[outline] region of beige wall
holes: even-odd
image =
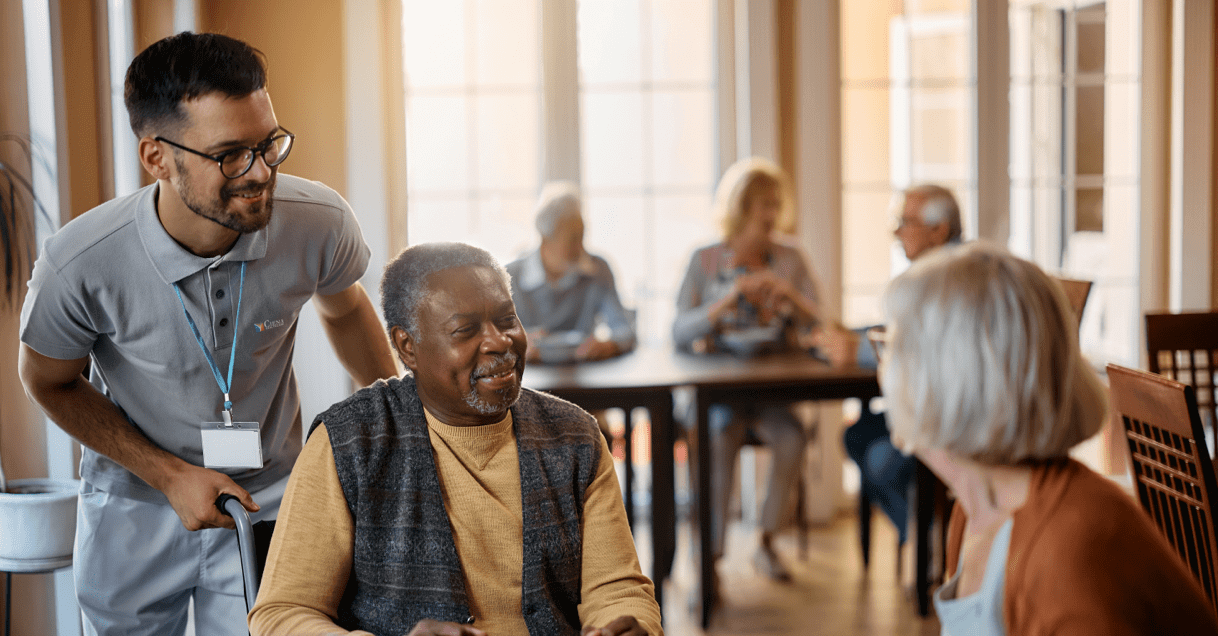
[[[109,91],[106,58],[98,56],[98,3],[94,2],[60,2],[65,77],[64,81],[68,159],[69,199],[65,206],[65,216],[76,217],[113,196],[112,175],[110,167],[109,135],[102,133],[109,125]]]
[[[284,172],[322,182],[347,196],[346,162],[347,140],[345,122],[343,18],[342,3],[318,0],[282,0],[251,2],[244,0],[210,0],[200,3],[199,30],[222,33],[246,41],[266,53],[269,70],[269,90],[279,123],[297,135],[296,145],[283,168]]]

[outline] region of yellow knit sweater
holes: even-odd
[[[528,634],[521,612],[522,513],[518,454],[510,414],[497,424],[473,427],[455,427],[444,424],[426,412],[430,439],[457,551],[464,572],[474,626],[493,636]],[[294,468],[283,499],[257,602],[249,617],[251,634],[304,636],[348,633],[333,623],[351,571],[355,527],[341,489],[325,424],[311,435]],[[633,615],[651,635],[663,635],[652,582],[641,573],[608,447],[602,439],[601,459],[596,478],[586,491],[583,522],[582,601],[578,611],[584,626],[602,627],[619,616]],[[414,626],[402,625],[402,635]]]

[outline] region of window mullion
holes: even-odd
[[[542,149],[540,171],[542,181],[565,180],[579,182],[581,177],[577,34],[577,4],[573,2],[542,2],[540,6],[541,34],[542,38],[541,73],[542,80],[541,91],[542,102],[540,128]]]

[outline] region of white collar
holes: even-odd
[[[532,252],[524,258],[520,274],[517,280],[521,289],[525,291],[534,291],[547,283],[546,272],[540,254],[540,248]],[[580,276],[593,276],[596,272],[596,265],[592,257],[585,251],[581,256],[554,284],[555,288],[563,289],[571,287]]]
[[[522,290],[529,291],[534,291],[546,283],[546,277],[544,267],[541,258],[539,249],[533,251],[524,258],[520,274],[517,280],[518,284]]]

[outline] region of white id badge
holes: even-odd
[[[258,422],[234,422],[232,426],[227,426],[222,422],[205,422],[201,431],[204,466],[208,468],[263,468],[263,462],[259,426]]]

